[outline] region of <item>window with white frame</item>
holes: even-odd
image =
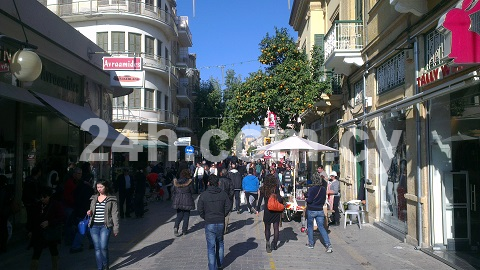
[[[149,36],[145,36],[145,56],[149,58],[154,58],[155,50],[154,46],[155,40],[153,37]]]
[[[354,84],[354,103],[355,105],[362,104],[363,82],[361,79]]]
[[[144,107],[147,109],[153,109],[154,105],[154,90],[152,89],[145,89],[145,96]]]
[[[429,32],[425,37],[426,55],[426,70],[430,70],[442,64],[444,56],[445,35],[436,30]]]
[[[108,32],[98,32],[96,35],[96,43],[99,47],[108,52],[109,51],[108,44]]]
[[[134,89],[132,93],[128,95],[128,108],[133,109],[137,109],[141,108],[141,89]]]
[[[141,52],[142,52],[141,43],[141,34],[133,33],[129,33],[128,36],[128,42],[129,48],[128,48],[130,56],[140,56]]]
[[[123,32],[112,32],[111,35],[112,43],[112,47],[111,49],[113,53],[124,53],[125,51],[125,33]]]
[[[391,58],[379,67],[378,66],[376,74],[377,78],[377,89],[378,95],[392,89],[405,83],[405,53],[406,52],[402,51]]]

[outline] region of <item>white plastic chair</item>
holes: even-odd
[[[360,229],[362,229],[362,228],[361,222],[362,224],[361,216],[361,210],[346,210],[344,214],[344,228],[346,228],[347,220],[347,219],[350,215],[349,222],[351,226],[352,224],[352,220],[354,215],[356,215],[358,223]]]

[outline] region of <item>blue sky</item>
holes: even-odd
[[[192,33],[193,45],[188,52],[197,54],[197,67],[200,71],[201,79],[206,80],[212,77],[217,79],[222,84],[222,70],[220,66],[225,65],[223,74],[229,69],[233,69],[237,75],[241,75],[243,79],[251,72],[258,71],[262,66],[257,60],[260,53],[258,44],[267,33],[274,34],[274,27],[286,27],[295,41],[297,34],[289,24],[290,10],[288,5],[293,3],[293,0],[246,0],[242,1],[230,0],[195,0],[195,12],[193,8],[193,0],[177,0],[177,15],[189,17],[189,26]]]

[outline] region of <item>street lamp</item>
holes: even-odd
[[[40,58],[32,49],[26,48],[16,52],[11,59],[10,64],[10,69],[12,73],[19,81],[26,82],[30,82],[36,80],[40,76],[42,69],[42,63]]]
[[[10,71],[19,81],[24,82],[30,82],[36,80],[40,76],[42,69],[42,63],[40,58],[34,51],[37,47],[28,43],[19,41],[10,37],[4,35],[0,35],[0,44],[2,51],[6,52],[9,64]],[[7,51],[16,51],[11,58]]]

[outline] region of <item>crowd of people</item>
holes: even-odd
[[[282,204],[285,202],[284,194],[292,191],[293,182],[292,163],[282,162],[268,164],[264,161],[246,162],[234,158],[217,163],[211,163],[204,161],[196,163],[178,162],[167,168],[163,163],[151,164],[143,168],[124,168],[113,181],[95,180],[90,170],[91,166],[88,162],[77,165],[71,164],[63,180],[57,180],[55,185],[43,185],[42,172],[38,167],[34,167],[24,183],[22,199],[27,215],[28,248],[33,249],[31,269],[38,269],[38,262],[43,249],[48,248],[51,255],[52,269],[59,269],[58,262],[58,245],[62,239],[70,248],[70,254],[82,252],[86,237],[88,241],[89,248],[94,250],[98,270],[109,269],[108,245],[110,236],[119,234],[119,220],[132,217],[141,218],[147,210],[145,200],[148,196],[147,191],[155,193],[162,200],[171,200],[171,206],[177,211],[173,226],[173,236],[178,237],[188,234],[191,211],[196,209],[205,221],[205,232],[207,243],[209,269],[221,269],[223,262],[223,237],[228,231],[230,212],[240,214],[244,211],[258,215],[262,212],[266,244],[266,252],[270,253],[278,248],[280,223],[284,211],[269,210],[268,204],[272,198]],[[324,205],[329,205],[331,211],[330,222],[324,226],[318,226],[327,253],[333,251],[326,229],[330,225],[338,225],[340,217],[338,210],[340,192],[336,172],[326,173],[321,165],[311,178],[311,183],[305,195],[307,206],[306,214],[308,239],[307,248],[313,248],[315,244],[313,236],[313,222],[323,225],[328,218],[324,210]],[[6,248],[3,222],[8,213],[1,212],[0,217],[1,224],[0,251]],[[81,233],[77,228],[77,223],[89,217],[87,233]],[[4,192],[4,179],[0,179],[0,199],[7,200],[8,193]],[[195,203],[195,194],[200,194],[197,205]]]

